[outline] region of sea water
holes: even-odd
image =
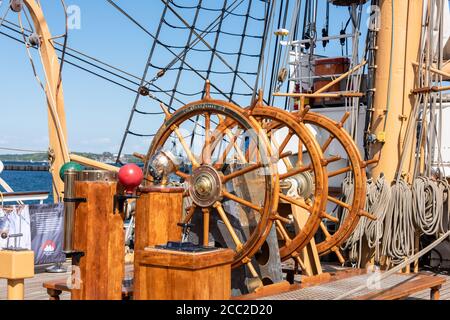
[[[7,182],[12,189],[16,192],[31,192],[35,191],[46,192],[50,192],[49,198],[43,202],[48,203],[53,203],[52,186],[52,178],[50,173],[46,171],[3,171],[0,175],[1,178]],[[0,191],[5,192],[5,190],[0,187]],[[30,204],[33,202],[26,202]],[[17,164],[23,164],[22,162]]]

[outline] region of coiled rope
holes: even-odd
[[[391,186],[391,196],[386,214],[384,231],[382,245],[382,255],[390,258],[391,263],[396,265],[402,262],[405,258],[414,254],[414,250],[415,230],[413,220],[413,206],[412,204],[413,194],[409,185],[403,178],[401,178]]]
[[[436,235],[445,232],[443,223],[444,217],[444,193],[446,188],[444,184],[427,177],[419,177],[414,180],[412,188],[413,192],[413,216],[415,225],[423,234],[430,235]]]
[[[363,219],[365,223],[365,229],[364,234],[367,240],[368,247],[371,249],[375,248],[375,262],[378,264],[380,260],[380,246],[383,235],[384,223],[388,208],[389,203],[392,195],[390,186],[383,174],[376,182],[368,185],[366,201],[366,210],[376,217],[378,220],[372,220],[365,217]]]
[[[357,226],[342,248],[344,250],[349,250],[349,257],[351,262],[360,268],[362,253],[362,244],[364,240],[367,240],[368,247],[372,249],[375,248],[376,262],[378,262],[380,257],[380,251],[379,247],[383,236],[383,230],[384,222],[391,196],[391,188],[383,175],[374,183],[373,179],[368,180],[366,191],[366,197],[365,210],[378,218],[374,221],[364,217],[361,218]],[[353,185],[346,179],[343,183],[343,191],[346,201],[351,201],[353,196]],[[340,220],[344,222],[345,216]]]

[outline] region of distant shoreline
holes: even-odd
[[[0,161],[5,162],[22,162],[31,163],[36,162],[41,163],[48,162],[48,153],[28,153],[26,154],[0,154]],[[80,152],[75,154],[97,161],[104,163],[115,163],[117,155],[111,153],[105,152],[100,154],[90,153],[86,153]],[[131,155],[122,155],[121,159],[123,163],[138,163],[142,161]]]

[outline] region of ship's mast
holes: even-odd
[[[380,0],[380,17],[378,39],[376,61],[374,108],[371,131],[374,142],[372,146],[373,157],[378,158],[380,162],[372,168],[372,177],[377,178],[383,173],[388,181],[393,181],[397,173],[406,174],[406,178],[410,181],[414,167],[414,158],[412,149],[414,142],[407,143],[403,151],[406,129],[414,103],[414,98],[411,94],[416,82],[414,67],[412,63],[418,61],[421,37],[421,24],[423,12],[423,1],[413,0]],[[403,162],[401,160],[402,154],[406,155]],[[400,161],[404,164],[400,168]]]

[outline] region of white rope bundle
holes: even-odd
[[[349,257],[352,262],[357,264],[360,268],[361,260],[362,243],[364,236],[367,240],[370,248],[376,248],[376,255],[379,260],[379,246],[381,243],[383,232],[383,223],[387,211],[391,193],[390,187],[383,175],[374,183],[371,178],[368,182],[366,192],[366,199],[365,210],[378,218],[375,222],[365,217],[362,217],[352,234],[346,242],[343,247],[344,250],[349,249]],[[343,192],[347,200],[352,198],[352,194],[345,193],[347,189],[353,190],[353,187],[344,181],[343,188]]]
[[[350,261],[358,261],[358,246],[360,239],[361,233],[362,235],[363,230],[361,226],[361,221],[347,240],[342,246],[342,250],[349,250]],[[353,201],[354,188],[353,187],[353,181],[350,177],[346,177],[342,184],[342,192],[344,197],[344,201],[347,203]],[[340,219],[340,224],[342,224],[345,220],[348,214],[348,210],[344,208],[342,212],[342,215]]]
[[[400,179],[391,186],[391,197],[385,219],[385,225],[382,246],[382,255],[390,258],[392,264],[396,265],[404,261],[405,258],[414,254],[414,248],[415,230],[413,222],[413,217],[412,192],[410,187],[404,179]]]
[[[391,196],[391,187],[382,174],[375,184],[369,185],[368,186],[366,203],[367,209],[365,209],[377,218],[375,221],[364,217],[365,225],[365,236],[367,240],[368,247],[372,249],[375,248],[375,254],[376,262],[378,263],[380,259],[380,252],[379,248],[383,234],[384,221],[388,210]]]
[[[421,233],[428,235],[435,235],[437,236],[441,233],[445,232],[443,223],[444,217],[444,194],[445,188],[443,184],[428,177],[419,177],[414,180],[412,188],[413,202],[413,216],[415,225]]]

